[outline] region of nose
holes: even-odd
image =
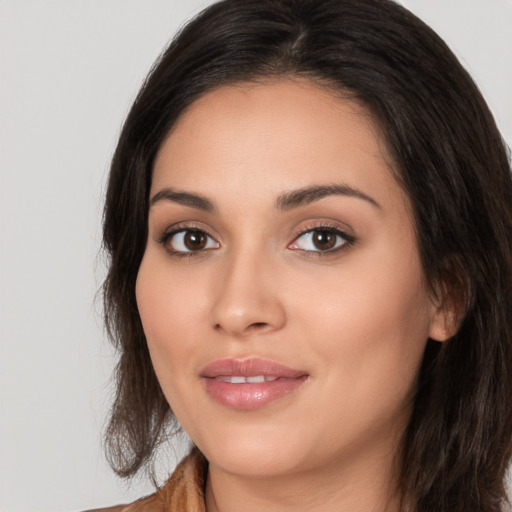
[[[226,259],[223,263],[223,268],[216,276],[214,298],[211,310],[211,323],[215,330],[223,332],[231,336],[244,337],[258,333],[269,333],[280,329],[286,324],[286,312],[279,293],[279,284],[276,278],[276,270],[270,261],[264,260],[256,254],[238,254]]]

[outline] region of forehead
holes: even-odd
[[[226,185],[274,196],[287,189],[319,184],[344,183],[379,195],[383,192],[393,201],[404,201],[404,194],[391,173],[385,146],[376,125],[368,111],[355,101],[343,99],[328,89],[306,82],[294,80],[260,84],[248,83],[220,87],[200,97],[181,116],[162,145],[155,163],[152,187],[152,195],[161,187],[171,186],[190,189],[205,194],[218,193],[221,197]]]

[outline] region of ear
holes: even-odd
[[[458,315],[451,309],[447,308],[444,306],[439,306],[433,305],[434,309],[431,319],[429,329],[429,338],[436,341],[442,342],[446,341],[456,334],[460,323],[458,319]]]
[[[453,274],[451,279],[445,279],[441,284],[437,286],[432,301],[432,306],[429,330],[429,337],[433,340],[441,342],[446,341],[455,335],[459,328],[466,309],[466,302],[463,297],[464,293],[462,292],[460,282],[453,278]]]

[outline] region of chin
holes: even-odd
[[[207,457],[210,463],[225,472],[243,477],[252,478],[274,478],[292,473],[296,466],[293,456],[286,452],[268,447],[258,448],[256,444],[254,446],[245,448],[228,448],[224,450],[216,451]]]
[[[304,445],[283,431],[276,432],[269,428],[263,431],[258,428],[246,428],[237,430],[232,428],[225,428],[222,436],[208,436],[208,439],[202,439],[197,444],[211,464],[228,473],[249,477],[273,477],[290,473],[299,466]]]

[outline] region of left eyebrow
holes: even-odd
[[[171,188],[164,188],[154,195],[150,200],[150,207],[162,201],[169,201],[208,212],[215,212],[216,210],[214,203],[204,196],[183,191],[178,191]]]
[[[371,204],[378,209],[382,209],[381,205],[374,199],[363,192],[348,185],[342,184],[333,184],[331,185],[326,185],[310,186],[286,192],[279,196],[276,202],[276,206],[278,210],[284,211],[309,204],[331,195],[340,195],[358,198]]]

